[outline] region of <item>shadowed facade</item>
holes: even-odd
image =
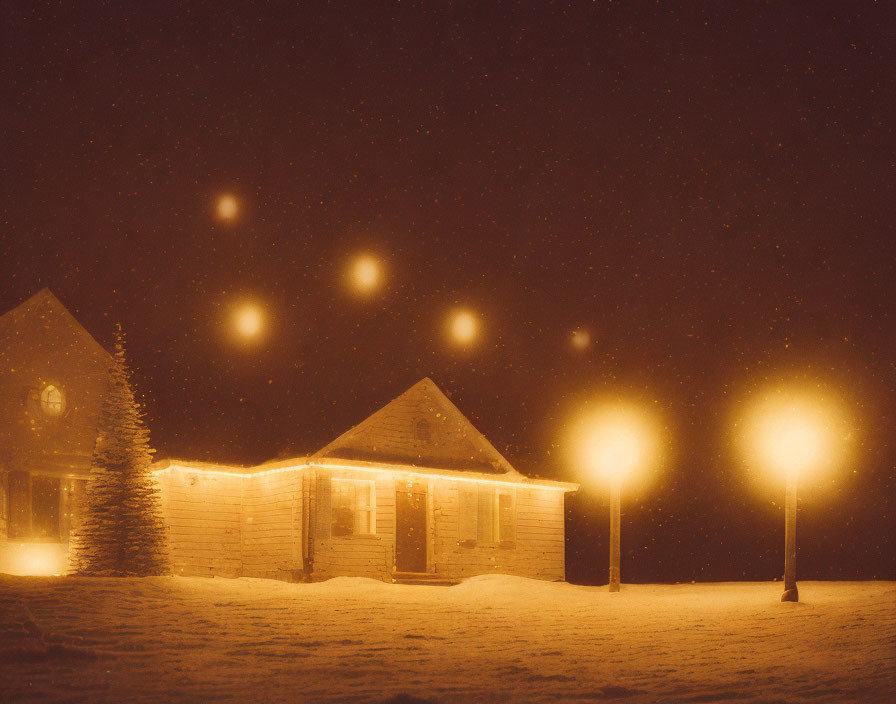
[[[0,571],[19,573],[61,573],[67,569],[69,534],[78,524],[83,487],[89,473],[95,441],[98,415],[107,387],[111,358],[48,289],[44,289],[0,317]]]

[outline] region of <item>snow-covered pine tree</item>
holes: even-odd
[[[72,545],[72,571],[78,574],[101,576],[143,576],[165,574],[168,570],[164,525],[161,518],[158,492],[151,473],[152,449],[140,406],[137,402],[130,384],[130,372],[125,359],[124,335],[118,324],[109,377],[109,387],[99,415],[98,432],[91,468],[92,479],[87,482],[83,519]]]

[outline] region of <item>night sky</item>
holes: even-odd
[[[848,462],[830,487],[800,494],[799,578],[896,578],[894,535],[894,299],[892,65],[896,17],[889,3],[530,3],[216,3],[166,10],[167,3],[6,3],[2,4],[0,311],[47,285],[102,344],[109,345],[116,321],[128,334],[129,356],[159,455],[242,463],[313,452],[425,376],[431,376],[483,433],[524,473],[585,483],[568,502],[568,578],[606,582],[607,496],[566,459],[563,430],[583,402],[607,394],[633,394],[658,412],[668,427],[668,461],[649,486],[623,497],[623,581],[771,579],[783,572],[783,485],[756,488],[725,435],[732,407],[771,378],[820,382],[841,393],[857,426]],[[367,252],[384,262],[387,282],[374,296],[357,296],[345,283],[352,257]],[[456,305],[478,312],[483,332],[475,345],[460,349],[445,336],[445,318]],[[236,339],[230,322],[233,306],[249,299],[265,308],[264,337],[249,344]],[[230,223],[215,218],[215,200],[226,192],[240,199],[240,216]],[[574,330],[588,329],[593,341],[584,352],[570,343]]]

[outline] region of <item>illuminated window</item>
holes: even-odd
[[[371,480],[361,480],[338,478],[333,477],[331,487],[331,536],[366,535],[376,534],[375,500],[375,483]]]
[[[49,416],[58,416],[62,414],[64,410],[64,398],[61,390],[52,384],[47,386],[41,391],[40,398],[40,406],[42,411]]]

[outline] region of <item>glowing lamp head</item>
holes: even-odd
[[[770,408],[761,421],[758,440],[760,452],[765,463],[776,472],[788,475],[797,475],[810,469],[818,463],[825,443],[823,423],[817,412],[810,408],[786,403],[778,407]]]
[[[760,468],[774,475],[791,479],[811,474],[815,481],[823,480],[828,470],[833,469],[845,459],[852,431],[852,424],[844,414],[842,406],[831,392],[825,392],[819,388],[784,386],[764,392],[756,397],[737,420],[738,436],[745,458],[750,466]]]
[[[478,332],[478,321],[474,314],[469,311],[464,310],[455,312],[451,317],[450,322],[450,333],[453,340],[460,345],[469,345],[476,339]]]
[[[596,428],[593,436],[589,439],[586,454],[587,464],[602,477],[611,481],[620,481],[630,474],[637,466],[641,456],[640,440],[633,429],[621,423]]]
[[[218,218],[223,221],[231,221],[235,219],[239,210],[239,204],[237,200],[233,195],[226,194],[219,197],[216,204],[216,213]]]
[[[262,325],[262,314],[258,307],[251,305],[245,305],[236,310],[234,320],[235,328],[238,334],[245,338],[254,338],[260,333]]]
[[[361,256],[355,260],[351,268],[350,276],[352,284],[359,293],[369,293],[376,289],[381,281],[381,270],[380,265],[376,259],[370,256]]]
[[[617,484],[637,473],[652,462],[656,453],[657,438],[651,422],[645,413],[633,406],[617,403],[604,405],[580,420],[575,429],[574,439],[575,460],[589,472],[610,483]]]

